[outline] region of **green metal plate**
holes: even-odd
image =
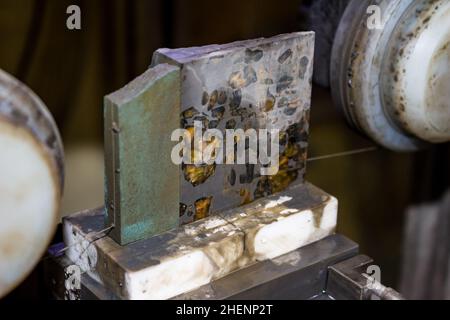
[[[171,140],[171,132],[179,127],[179,118],[173,115],[179,114],[180,98],[180,68],[163,64],[150,69],[125,87],[116,92],[105,97],[105,154],[106,216],[108,225],[115,225],[110,235],[122,245],[154,235],[177,227],[179,223],[179,178],[178,167],[172,163],[170,155],[174,144]]]

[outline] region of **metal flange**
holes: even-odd
[[[334,101],[345,114],[349,123],[385,147],[397,151],[412,151],[420,149],[429,144],[450,141],[450,44],[450,3],[445,0],[362,0],[353,0],[349,4],[341,20],[333,45],[330,74]],[[374,4],[381,14],[381,26],[375,29],[368,25],[370,8]]]

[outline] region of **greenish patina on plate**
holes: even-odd
[[[180,68],[162,64],[148,70],[125,87],[105,97],[105,181],[106,213],[107,225],[115,225],[109,235],[120,244],[124,245],[178,227],[179,221],[179,167],[173,164],[170,157],[174,143],[170,141],[172,132],[179,127],[180,89]]]

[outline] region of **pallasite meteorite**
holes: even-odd
[[[154,54],[152,67],[127,86],[105,98],[106,225],[114,227],[107,236],[92,242],[91,235],[105,229],[104,208],[81,212],[64,219],[64,239],[68,247],[67,256],[84,271],[102,282],[103,286],[122,299],[165,299],[174,298],[221,278],[237,270],[268,259],[274,259],[332,234],[336,228],[338,200],[304,181],[309,122],[314,33],[293,33],[272,38],[177,50],[161,49]],[[229,135],[229,131],[258,132],[257,136]],[[218,161],[229,156],[241,164]],[[205,160],[204,149],[209,150],[212,162]],[[271,157],[269,162],[262,161],[261,154]],[[208,139],[204,137],[213,131],[217,134]],[[256,153],[258,161],[250,160]],[[270,144],[270,152],[264,146]],[[247,153],[242,162],[242,153]]]
[[[294,182],[303,183],[304,179],[308,134],[314,37],[314,33],[294,33],[270,38],[184,49],[160,49],[154,54],[152,67],[125,87],[105,97],[105,139],[106,215],[107,225],[115,225],[109,235],[122,245],[153,236],[180,226],[242,205],[284,190]],[[177,151],[173,134],[181,131],[180,140],[191,146]],[[202,136],[213,130],[222,137],[202,140]],[[204,161],[204,150],[212,147],[212,162]],[[219,157],[239,159],[243,153],[244,161],[218,161]],[[226,145],[226,152],[217,152],[216,147]],[[243,135],[228,136],[229,131],[243,133]],[[248,161],[251,152],[259,161]],[[269,162],[261,161],[265,154]],[[250,136],[247,132],[255,132],[256,136]],[[264,175],[275,167],[271,175]],[[181,157],[175,162],[173,155]],[[270,146],[265,150],[261,145]]]
[[[229,44],[180,49],[161,49],[154,53],[153,64],[167,63],[178,66],[181,71],[181,98],[180,121],[181,127],[193,132],[194,122],[201,122],[204,129],[220,129],[223,133],[227,129],[280,129],[279,169],[278,174],[265,176],[260,174],[260,164],[208,164],[182,164],[180,172],[180,223],[188,223],[215,213],[244,204],[265,196],[285,190],[294,181],[303,182],[304,178],[308,135],[314,37],[314,33],[293,33],[272,38],[235,42]]]

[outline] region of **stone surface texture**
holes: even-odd
[[[96,233],[105,227],[103,218],[104,208],[85,211],[66,218],[63,227],[65,244],[70,247],[66,254],[75,263],[122,299],[166,299],[188,292],[239,269],[252,265],[256,262],[275,258],[323,238],[334,233],[337,219],[337,200],[314,186],[307,184],[293,184],[284,192],[261,199],[247,205],[227,211],[144,240],[135,242],[126,246],[120,246],[108,236],[101,237]]]
[[[194,121],[200,121],[205,129],[220,129],[223,133],[227,129],[280,129],[280,171],[274,176],[264,176],[260,174],[260,165],[246,164],[224,165],[220,164],[204,165],[183,164],[180,173],[180,224],[188,223],[222,211],[243,205],[262,197],[285,190],[291,183],[304,181],[309,125],[309,118],[314,47],[314,32],[283,34],[275,37],[243,41],[222,45],[216,45],[179,49],[161,49],[155,52],[152,64],[167,63],[179,66],[181,70],[181,99],[180,122],[181,127],[190,130],[194,127]]]

